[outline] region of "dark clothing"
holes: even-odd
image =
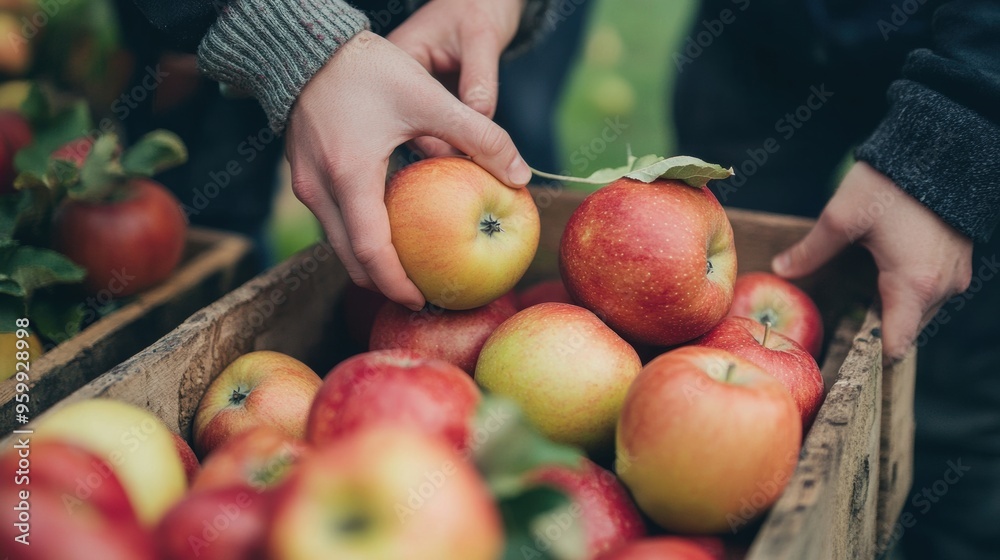
[[[966,2],[926,3],[900,23],[893,23],[893,2],[778,2],[750,5],[740,13],[741,0],[705,0],[692,33],[705,29],[703,21],[719,18],[722,9],[735,11],[735,20],[695,56],[673,60],[680,66],[675,102],[680,151],[736,167],[737,176],[712,186],[722,201],[731,205],[810,216],[818,215],[835,184],[844,154],[860,143],[857,154],[962,231],[983,242],[994,229],[1000,204],[999,73],[1000,47],[1000,2]],[[914,483],[907,503],[901,543],[908,559],[1000,559],[1000,374],[1000,290],[991,279],[1000,276],[1000,239],[996,237],[975,247],[972,285],[966,294],[951,299],[918,339]]]

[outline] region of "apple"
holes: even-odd
[[[581,458],[581,464],[576,468],[559,465],[544,466],[529,473],[529,481],[550,484],[567,493],[577,507],[570,511],[580,518],[586,539],[587,557],[592,558],[606,551],[612,550],[629,541],[642,537],[646,533],[643,521],[627,491],[612,473],[602,468],[585,458]]]
[[[155,536],[156,545],[161,554],[160,560],[186,560],[194,558],[209,560],[265,560],[263,549],[267,532],[271,496],[267,493],[262,493],[246,485],[237,485],[189,494],[166,514],[156,529]]]
[[[0,354],[0,382],[21,374],[17,380],[21,381],[30,376],[30,365],[40,356],[44,353],[44,344],[38,335],[29,329],[17,329],[28,335],[19,337],[16,331],[0,332],[0,348],[11,349]],[[26,360],[17,359],[19,351],[24,351],[29,354]],[[21,346],[26,348],[21,350],[17,346],[19,340],[26,341]],[[13,321],[8,324],[13,325]]]
[[[714,539],[718,543],[706,543],[701,540],[675,536],[667,536],[636,540],[599,557],[599,560],[725,560],[725,549],[720,540]]]
[[[443,360],[456,365],[472,376],[482,347],[488,337],[498,326],[518,311],[508,300],[501,298],[482,307],[468,310],[452,311],[429,305],[415,312],[402,305],[392,302],[385,303],[376,317],[369,345],[370,350],[399,348],[412,350],[427,357]]]
[[[254,426],[269,425],[292,437],[304,438],[308,411],[322,381],[311,368],[291,357],[274,351],[255,351],[236,358],[206,389],[195,415],[193,428],[195,449],[202,457],[232,437]]]
[[[365,428],[319,448],[299,466],[286,483],[275,489],[275,502],[268,540],[268,551],[271,557],[286,560],[326,558],[405,558],[409,560],[435,560],[460,557],[464,560],[493,560],[500,557],[503,547],[503,531],[499,513],[490,493],[472,464],[440,439],[404,425]]]
[[[0,468],[9,478],[0,487],[0,503],[4,504],[0,519],[0,538],[11,558],[21,560],[79,559],[106,558],[119,560],[152,560],[155,556],[150,536],[138,520],[124,488],[109,463],[90,451],[66,441],[51,440],[31,443],[30,447],[10,448],[0,457]]]
[[[405,427],[442,438],[455,449],[467,448],[471,431],[470,423],[481,399],[481,393],[469,376],[455,365],[437,359],[427,358],[410,350],[394,349],[367,352],[348,359],[334,367],[327,375],[309,411],[307,432],[308,440],[314,444],[326,444],[365,427],[378,424],[387,424],[394,427]]]
[[[345,288],[341,297],[343,314],[346,325],[348,337],[355,346],[363,350],[367,350],[372,328],[377,314],[385,302],[390,301],[379,292],[372,291],[358,286],[350,282]]]
[[[776,275],[764,272],[752,272],[738,276],[735,284],[733,303],[728,315],[748,317],[764,324],[769,323],[773,330],[795,341],[807,350],[814,358],[819,359],[824,332],[822,316],[814,301],[803,291],[795,285]]]
[[[63,440],[79,445],[108,462],[126,491],[140,521],[147,526],[153,526],[168,508],[181,498],[187,486],[184,469],[169,430],[158,418],[147,411],[123,402],[105,399],[93,399],[76,402],[49,412],[38,418],[32,441]]]
[[[185,439],[173,432],[171,432],[172,439],[184,470],[186,479],[190,486],[200,469],[200,464],[197,457]]]
[[[811,355],[795,341],[774,331],[771,327],[746,317],[727,317],[717,326],[694,342],[695,345],[726,350],[751,362],[780,381],[791,394],[800,412],[804,432],[810,426],[823,401],[824,393],[824,383],[820,369]]]
[[[607,450],[613,443],[615,426],[629,385],[641,369],[640,360],[633,348],[589,311],[574,305],[559,303],[543,303],[519,312],[497,328],[484,345],[476,369],[475,380],[490,392],[510,398],[520,405],[528,420],[546,436],[557,442],[580,446],[593,453]]]
[[[737,263],[732,228],[724,210],[707,187],[695,188],[678,181],[658,180],[648,184],[630,179],[620,179],[586,197],[569,219],[560,244],[560,271],[568,292],[580,304],[593,311],[627,340],[657,346],[676,345],[704,334],[725,316],[732,302]]]
[[[211,453],[206,459],[200,472],[193,482],[191,492],[197,492],[233,486],[246,485],[258,492],[281,482],[311,449],[303,440],[295,438],[276,428],[265,425],[253,427],[235,436]]]
[[[749,361],[720,349],[686,346],[665,353],[645,366],[628,391],[617,428],[616,469],[621,480],[630,490],[640,509],[659,525],[670,531],[701,534],[735,530],[760,514],[778,498],[796,466],[802,434],[801,416],[790,394],[780,382]]]
[[[430,303],[447,309],[460,310],[483,306],[510,291],[526,271],[534,256],[538,244],[540,228],[538,212],[529,190],[506,186],[470,159],[459,157],[438,157],[413,163],[395,174],[388,185],[385,200],[391,229],[392,241],[404,270]]]
[[[541,303],[551,302],[573,304],[575,303],[565,287],[561,279],[552,279],[537,283],[526,288],[518,294],[518,309],[525,309]]]

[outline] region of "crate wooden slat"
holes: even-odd
[[[195,311],[216,300],[229,290],[248,279],[252,273],[249,258],[251,243],[242,236],[193,226],[188,231],[184,257],[174,274],[163,283],[137,296],[130,302],[92,324],[70,340],[56,346],[31,363],[29,389],[31,410],[43,410],[144,348],[181,323]],[[0,382],[0,426],[5,434],[18,427],[14,418],[15,378]]]
[[[814,275],[797,282],[816,299],[823,312],[827,337],[822,367],[829,391],[814,425],[804,442],[799,465],[784,494],[764,520],[747,556],[752,559],[870,558],[875,554],[879,535],[892,526],[909,486],[908,464],[912,453],[912,380],[915,363],[912,359],[896,365],[883,378],[878,316],[873,303],[874,268],[868,255],[859,249],[846,252]],[[120,399],[150,409],[180,434],[189,434],[192,417],[204,388],[227,364],[241,354],[258,349],[277,350],[298,357],[322,374],[347,354],[345,328],[339,313],[338,295],[349,279],[326,245],[317,245],[240,287],[194,315],[155,344],[83,387],[53,408],[80,400],[97,397]],[[810,220],[730,209],[741,272],[769,269],[770,258],[802,237],[813,224]],[[562,228],[584,195],[572,191],[537,189],[533,190],[543,219],[539,252],[524,280],[528,282],[557,275],[557,250]]]

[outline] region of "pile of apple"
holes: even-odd
[[[351,289],[343,305],[350,334],[370,348],[334,366],[322,379],[305,364],[277,352],[259,351],[241,356],[215,377],[201,399],[192,426],[193,451],[149,412],[112,401],[93,400],[64,407],[42,419],[32,439],[32,527],[66,534],[41,548],[14,550],[17,558],[267,558],[492,559],[496,558],[717,559],[728,557],[721,534],[733,534],[763,514],[780,495],[796,464],[801,440],[823,399],[823,382],[814,358],[822,342],[822,324],[815,304],[796,287],[769,274],[748,274],[737,280],[732,228],[710,190],[674,181],[619,180],[589,196],[572,215],[560,244],[561,277],[512,293],[534,256],[541,224],[529,191],[509,189],[466,158],[437,158],[411,165],[395,176],[385,196],[395,245],[403,267],[430,303],[421,312]],[[532,540],[513,542],[509,495],[530,486],[555,488],[572,506],[530,521]],[[497,398],[513,403],[537,432],[511,432],[511,409],[496,406]],[[539,454],[524,451],[534,436],[552,444]],[[0,529],[5,540],[17,527],[17,518]],[[19,459],[12,451],[0,463],[15,466]],[[67,510],[65,496],[77,497]]]

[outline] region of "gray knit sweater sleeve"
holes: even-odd
[[[233,0],[226,5],[199,45],[198,52],[199,64],[203,72],[224,85],[251,93],[259,100],[275,132],[283,130],[294,101],[305,85],[338,48],[359,32],[368,28],[368,20],[362,12],[340,0]]]

